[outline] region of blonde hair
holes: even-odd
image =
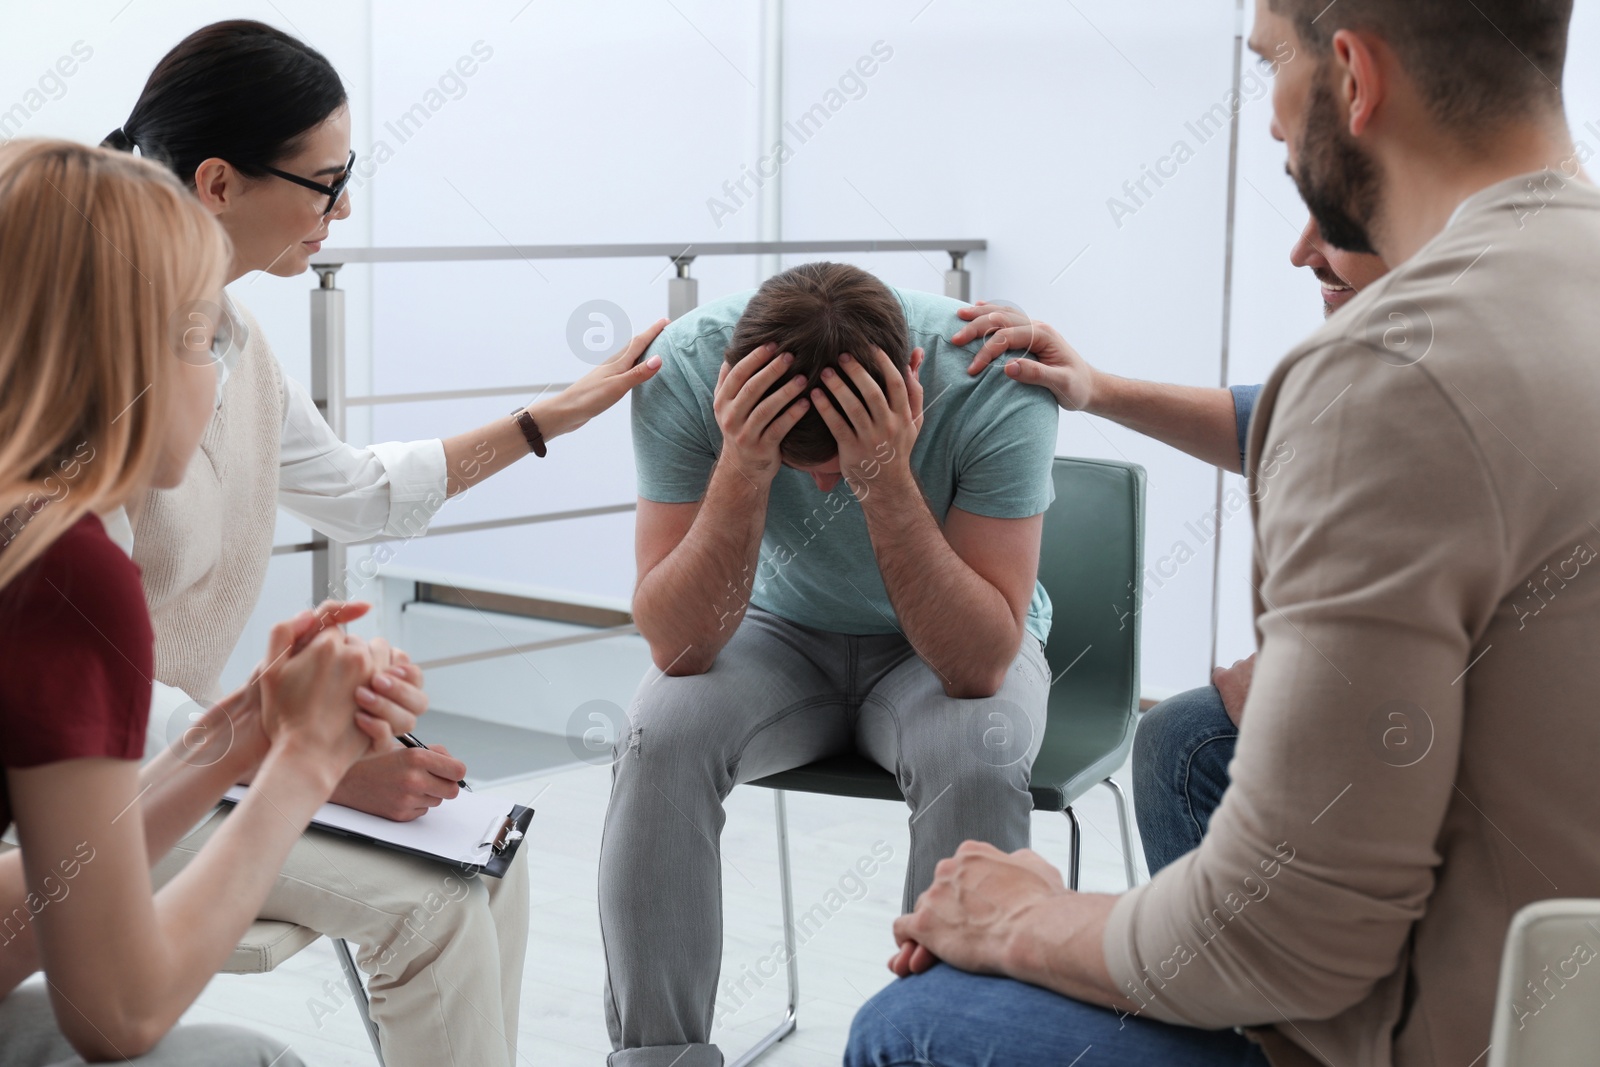
[[[28,139],[0,146],[0,406],[0,590],[87,512],[109,510],[145,486],[162,451],[177,359],[196,357],[179,346],[186,309],[220,291],[230,251],[222,229],[164,168],[127,155],[64,141]]]

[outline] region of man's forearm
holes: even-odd
[[[731,464],[717,462],[698,513],[683,540],[639,581],[633,601],[635,622],[649,644],[657,667],[671,675],[699,674],[709,669],[740,623],[748,606],[764,530],[770,483],[748,478]]]
[[[873,547],[889,598],[909,643],[940,678],[948,696],[963,698],[992,696],[1021,645],[1021,627],[1003,593],[964,562],[949,544],[910,473],[885,474],[866,483],[862,505]]]
[[[1134,380],[1097,372],[1087,412],[1113,421],[1235,474],[1240,472],[1237,424],[1232,393],[1224,388],[1195,387]]]
[[[1003,948],[1000,969],[1010,977],[1083,1001],[1123,1011],[1136,1011],[1138,1005],[1115,988],[1105,961],[1103,942],[1107,921],[1117,899],[1116,895],[1067,892],[1050,897],[1034,905],[1026,923],[1020,924]]]

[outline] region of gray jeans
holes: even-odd
[[[1051,674],[1039,641],[1027,635],[1001,689],[991,698],[964,700],[946,696],[937,676],[900,634],[856,636],[817,631],[752,608],[710,672],[676,678],[649,671],[631,708],[632,734],[621,742],[600,857],[600,918],[608,971],[605,1001],[613,1067],[720,1067],[721,1055],[709,1041],[722,948],[719,838],[724,821],[723,800],[734,786],[854,748],[894,774],[910,808],[910,853],[902,905],[907,911],[932,880],[935,865],[966,839],[978,839],[1010,851],[1029,845],[1029,770],[1041,743]]]
[[[216,1025],[176,1026],[150,1053],[125,1062],[141,1067],[305,1067],[302,1061],[281,1043],[243,1029]],[[0,1000],[0,1067],[79,1067],[86,1062],[76,1054],[58,1028],[44,985],[29,981]]]

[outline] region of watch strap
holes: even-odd
[[[527,408],[523,407],[513,411],[512,415],[528,444],[530,451],[541,458],[545,457],[547,453],[546,445],[541,431]]]

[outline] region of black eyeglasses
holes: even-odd
[[[329,196],[328,205],[321,214],[325,217],[333,213],[353,174],[353,167],[356,160],[356,153],[352,150],[343,173],[329,186],[304,177],[266,166],[261,168],[273,175]]]

